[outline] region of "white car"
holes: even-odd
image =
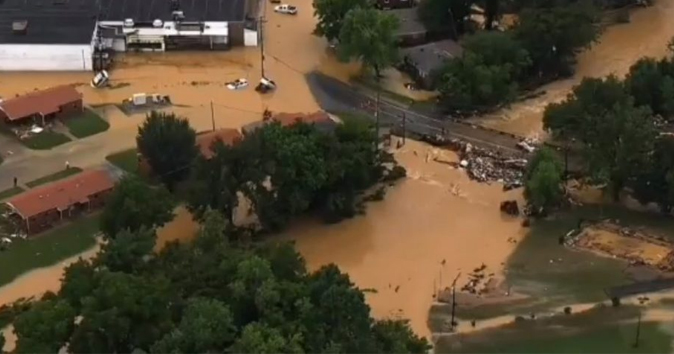
[[[232,82],[226,83],[226,87],[231,90],[237,90],[246,88],[248,85],[248,81],[245,79],[241,78]]]
[[[297,7],[290,5],[286,4],[282,4],[282,5],[275,6],[274,11],[278,13],[295,15],[298,11]]]

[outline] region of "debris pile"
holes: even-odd
[[[487,267],[484,263],[479,267],[474,269],[472,273],[469,274],[469,280],[460,290],[475,295],[480,295],[488,293],[490,291],[490,287],[494,286],[493,282],[494,272],[487,275],[485,274]]]
[[[504,190],[508,190],[521,187],[524,173],[527,163],[526,159],[510,157],[498,152],[476,147],[469,143],[462,142],[457,140],[450,143],[457,146],[460,153],[460,166],[466,169],[470,178],[479,182],[500,182],[504,184]]]
[[[520,212],[517,201],[513,200],[507,200],[509,201],[505,201],[501,202],[500,207],[501,212],[505,213],[512,216],[518,216]]]

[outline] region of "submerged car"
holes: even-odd
[[[234,81],[226,83],[226,87],[231,90],[237,90],[246,88],[248,85],[248,81],[245,79],[241,78]]]
[[[290,5],[286,4],[282,4],[282,5],[275,6],[274,11],[278,13],[295,15],[298,11],[297,7]]]

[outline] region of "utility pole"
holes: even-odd
[[[266,78],[265,72],[265,68],[264,63],[265,59],[264,50],[264,34],[263,30],[264,24],[266,21],[265,17],[266,7],[266,1],[263,1],[263,7],[261,16],[259,18],[259,34],[260,44],[261,66],[261,74],[262,78]]]
[[[214,132],[216,128],[215,127],[214,111],[214,107],[213,102],[211,99],[210,106],[211,113],[212,125],[212,129]]]
[[[405,145],[406,141],[406,112],[403,112],[403,119],[402,123],[403,129],[403,145]]]
[[[381,91],[379,79],[377,76],[377,87],[376,98],[375,107],[376,129],[376,139],[377,145],[376,149],[379,149],[380,129],[380,113],[379,109],[380,105],[380,89]]]
[[[452,304],[451,321],[451,325],[452,331],[455,327],[455,321],[456,301],[456,284],[461,274],[462,273],[459,273],[454,280],[452,284]]]
[[[638,321],[636,331],[636,335],[635,342],[633,346],[634,348],[638,348],[639,344],[640,335],[641,317],[641,311],[639,311],[638,316]]]

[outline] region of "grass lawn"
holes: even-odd
[[[71,223],[46,232],[36,237],[23,240],[17,240],[12,243],[7,250],[0,252],[0,286],[9,283],[22,274],[34,269],[49,266],[93,247],[96,243],[95,235],[99,230],[99,219],[97,215],[76,220]]]
[[[441,339],[436,349],[437,353],[459,352],[464,353],[667,353],[671,352],[672,337],[664,328],[662,323],[650,322],[642,322],[638,349],[633,347],[637,325],[636,320],[639,310],[631,305],[619,308],[608,307],[596,308],[585,312],[567,316],[563,315],[552,318],[511,324],[500,327]]]
[[[129,173],[138,174],[139,170],[138,161],[137,149],[133,148],[133,149],[126,150],[107,156],[106,159],[108,161],[119,168]]]
[[[100,133],[108,130],[110,126],[109,123],[92,110],[85,108],[84,113],[78,116],[70,118],[64,120],[64,123],[68,128],[72,135],[78,138],[82,138]]]
[[[56,132],[46,130],[38,134],[32,136],[26,139],[20,140],[22,144],[23,144],[30,149],[37,150],[47,150],[52,148],[66,143],[72,141],[67,136]]]
[[[79,173],[82,172],[82,169],[78,167],[71,167],[63,170],[53,174],[42,177],[32,181],[26,183],[26,186],[33,188],[45,184],[66,178]]]
[[[21,193],[24,191],[22,188],[17,186],[3,191],[0,191],[0,201],[4,200]]]

